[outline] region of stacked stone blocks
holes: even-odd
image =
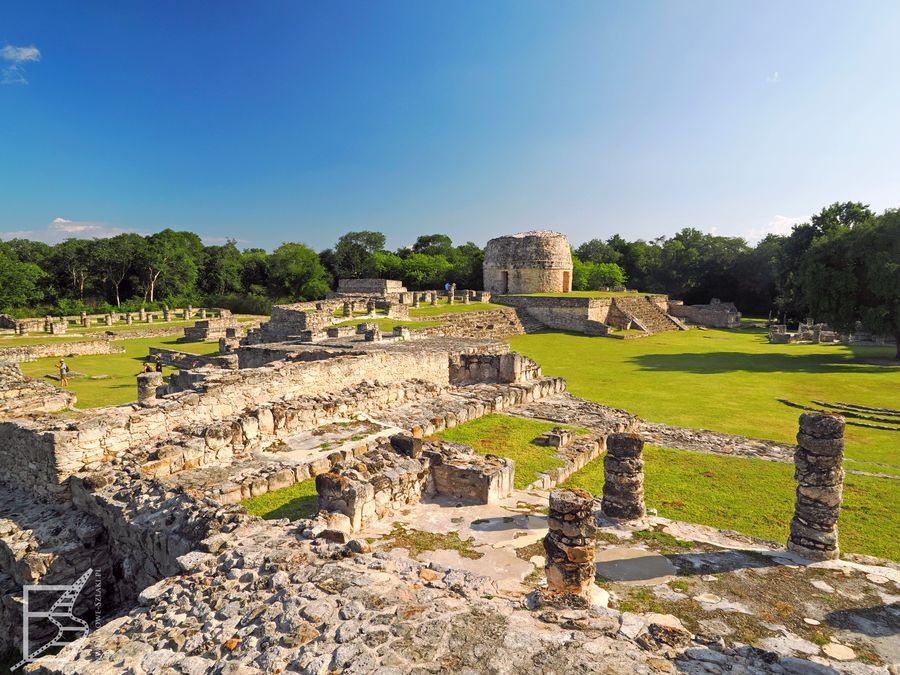
[[[645,516],[643,477],[643,461],[642,457],[643,441],[636,433],[616,433],[609,436],[607,440],[607,454],[604,460],[604,484],[601,510],[605,517],[626,520],[640,519]]]
[[[834,414],[804,413],[799,418],[798,444],[795,453],[795,478],[797,482],[795,510],[790,529],[788,549],[807,559],[816,561],[837,559],[839,555],[837,522],[841,504],[844,472],[842,467],[843,453],[843,437],[845,422],[842,416]]]
[[[552,491],[549,500],[548,532],[543,541],[546,557],[545,570],[550,596],[576,596],[588,602],[592,601],[595,572],[594,557],[596,528],[593,511],[593,498],[590,493],[576,488]]]

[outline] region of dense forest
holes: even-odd
[[[480,289],[483,249],[471,242],[455,246],[449,235],[421,235],[412,246],[389,252],[384,234],[371,231],[347,232],[332,247],[318,253],[302,243],[285,243],[271,253],[261,249],[239,249],[234,241],[207,247],[196,234],[168,229],[149,236],[128,233],[105,239],[69,239],[53,246],[20,238],[0,242],[0,311],[31,315],[153,307],[191,303],[228,307],[241,312],[267,313],[272,303],[322,298],[340,278],[379,277],[400,279],[411,289],[439,288],[449,280],[460,288]],[[573,288],[583,290],[622,285],[648,292],[662,292],[689,303],[705,303],[712,297],[735,302],[744,313],[795,320],[811,315],[847,325],[860,318],[876,329],[895,335],[900,324],[900,210],[889,210],[878,216],[860,202],[834,203],[784,236],[771,234],[752,247],[742,238],[717,236],[686,228],[671,237],[630,241],[617,234],[605,240],[592,239],[574,249]]]

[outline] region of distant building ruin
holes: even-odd
[[[485,290],[497,294],[566,293],[571,292],[573,264],[569,243],[566,236],[555,231],[537,230],[491,239],[486,246],[483,268]]]

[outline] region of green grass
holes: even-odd
[[[82,374],[89,377],[69,379],[69,388],[78,398],[76,407],[85,409],[133,402],[137,397],[136,376],[141,370],[143,362],[149,361],[148,355],[150,346],[167,348],[197,354],[209,354],[218,352],[218,342],[178,343],[176,336],[125,340],[119,343],[125,349],[125,353],[101,355],[66,357],[70,372]],[[38,378],[57,373],[56,365],[59,357],[48,357],[20,364],[22,372],[27,376]],[[163,370],[165,375],[171,374],[175,369],[167,367]],[[102,379],[91,379],[91,376],[107,376]],[[46,380],[55,384],[55,380]]]
[[[644,450],[645,468],[645,498],[647,506],[656,508],[661,516],[735,531],[779,542],[786,542],[794,506],[793,465],[762,460],[695,453],[646,445]],[[839,525],[840,547],[844,551],[900,560],[900,519],[896,518],[900,492],[896,481],[850,474],[846,476]],[[601,494],[604,480],[602,460],[595,460],[569,478],[564,485],[584,489],[596,495]]]
[[[240,502],[246,509],[249,514],[271,520],[285,518],[292,520],[311,517],[318,511],[318,499],[314,477],[288,487],[245,500]]]
[[[544,432],[561,425],[551,423],[517,418],[496,414],[492,414],[441,432],[437,436],[444,440],[466,444],[474,448],[479,454],[491,454],[512,459],[515,463],[514,488],[524,489],[538,478],[539,473],[565,464],[554,456],[556,448],[536,445],[533,441]]]
[[[564,376],[573,395],[630,411],[648,420],[794,443],[800,411],[777,401],[781,398],[809,406],[811,400],[836,401],[880,407],[900,408],[900,366],[873,365],[858,359],[891,359],[894,350],[889,347],[860,347],[812,345],[771,345],[764,331],[757,329],[667,332],[634,340],[609,340],[568,333],[550,332],[510,337],[511,348],[540,362],[545,375]],[[884,463],[900,469],[900,433],[846,426],[846,456],[856,461],[851,468],[879,472],[885,469],[866,462]]]
[[[26,346],[40,344],[51,344],[61,342],[78,342],[91,340],[96,338],[84,336],[52,336],[48,335],[44,337],[0,337],[0,348],[5,347]]]
[[[472,302],[467,305],[458,300],[455,304],[451,305],[444,302],[434,306],[428,304],[424,304],[418,308],[410,308],[410,317],[424,317],[442,314],[452,313],[482,311],[500,309],[505,306],[488,302]]]

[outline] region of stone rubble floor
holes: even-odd
[[[611,609],[621,611],[623,636],[633,638],[646,628],[648,615],[669,615],[707,644],[731,647],[750,645],[786,657],[798,657],[820,662],[878,666],[900,663],[900,566],[859,556],[846,560],[806,564],[776,544],[706,527],[651,516],[638,523],[625,525],[599,519],[597,550],[598,583]],[[518,601],[544,582],[542,537],[546,534],[547,491],[515,491],[512,497],[493,505],[462,505],[440,498],[409,507],[359,533],[374,547],[397,560],[414,560],[491,577],[500,595]],[[701,658],[708,670],[686,668],[690,672],[721,672]]]

